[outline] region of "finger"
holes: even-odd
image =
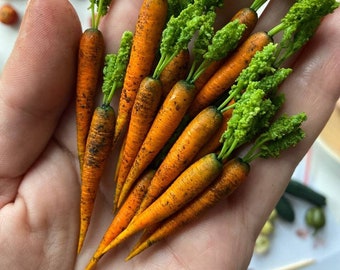
[[[29,2],[15,46],[2,74],[0,88],[0,177],[5,178],[16,177],[24,173],[42,151],[50,138],[66,105],[71,97],[75,74],[75,66],[77,46],[80,34],[80,22],[68,0],[33,0]]]

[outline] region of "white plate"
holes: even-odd
[[[313,264],[302,269],[336,269],[335,267],[340,261],[340,198],[339,194],[340,188],[340,173],[339,173],[340,163],[333,156],[323,142],[319,138],[314,144],[310,150],[300,163],[293,174],[293,178],[297,179],[326,196],[327,200],[327,204],[325,211],[327,220],[326,225],[317,235],[316,237],[312,235],[312,231],[305,225],[304,218],[305,211],[310,207],[310,204],[291,197],[296,214],[296,220],[292,223],[288,223],[281,220],[277,219],[275,223],[275,231],[271,238],[271,247],[269,253],[262,255],[254,255],[250,264],[250,269],[261,270],[286,269],[285,266],[290,266],[306,262],[313,259]],[[288,269],[301,269],[293,267]]]

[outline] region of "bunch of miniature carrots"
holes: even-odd
[[[162,51],[162,44],[165,30],[175,28],[171,23],[181,17],[180,11],[188,12],[183,17],[188,18],[193,4],[189,4],[177,13],[169,14],[172,1],[158,0],[143,0],[129,49],[128,59],[120,66],[121,75],[111,82],[110,90],[103,93],[103,103],[96,108],[95,102],[100,80],[101,73],[106,73],[104,38],[98,27],[101,16],[105,15],[112,1],[98,0],[91,0],[91,7],[93,14],[93,27],[84,31],[79,48],[79,63],[77,85],[77,141],[81,179],[79,253],[84,243],[94,207],[95,198],[110,152],[119,153],[119,158],[113,179],[115,186],[113,201],[114,217],[86,269],[92,269],[103,255],[133,234],[144,230],[144,234],[128,258],[132,258],[146,248],[175,232],[180,227],[192,220],[199,214],[230,194],[245,181],[250,169],[249,161],[239,158],[231,158],[218,154],[222,149],[221,136],[225,132],[237,101],[236,97],[224,99],[228,90],[236,83],[239,76],[247,67],[256,54],[273,41],[273,34],[262,31],[252,33],[258,21],[257,11],[266,1],[255,0],[252,6],[242,9],[233,16],[229,23],[244,27],[233,46],[221,56],[197,62],[188,45],[195,33],[200,33],[200,29],[212,27],[202,21],[213,20],[214,12],[224,1],[216,1],[215,5],[208,9],[202,7],[202,15],[195,15],[187,25],[198,25],[198,28],[189,28],[193,32],[187,40],[180,38],[181,46],[174,44],[175,51]],[[115,110],[110,104],[115,89],[122,89],[116,118]],[[221,99],[225,102],[219,107],[214,105]],[[213,28],[203,33],[212,34]],[[118,149],[118,142],[122,140],[122,146]],[[205,1],[193,1],[201,4]]]

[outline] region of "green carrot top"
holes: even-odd
[[[271,37],[282,31],[282,37],[280,43],[280,57],[277,58],[276,66],[280,65],[289,57],[304,45],[311,37],[315,32],[320,23],[322,18],[328,14],[333,12],[340,4],[340,3],[334,0],[297,0],[291,7],[287,13],[282,19],[280,23],[269,31],[267,32]]]
[[[305,134],[301,127],[302,122],[306,120],[307,118],[305,113],[300,113],[292,116],[284,115],[280,116],[270,127],[257,138],[251,148],[243,158],[244,162],[250,162],[256,158],[261,157],[261,158],[278,157],[281,151],[294,146],[305,137]]]
[[[117,54],[107,54],[105,57],[105,61],[103,71],[103,80],[102,91],[104,96],[103,101],[104,104],[109,105],[116,90],[122,87],[125,74],[130,54],[132,43],[133,33],[129,31],[125,31],[122,36],[120,46]]]
[[[252,140],[264,127],[268,126],[271,119],[276,113],[282,104],[283,102],[283,96],[277,96],[281,98],[275,99],[267,98],[265,92],[261,89],[247,89],[236,103],[233,109],[232,115],[228,122],[228,127],[221,137],[222,148],[218,156],[219,159],[224,160],[228,158],[233,152],[236,149],[242,145]]]
[[[165,67],[182,49],[187,49],[189,42],[192,38],[197,30],[200,26],[203,21],[204,8],[199,2],[195,2],[195,3],[187,5],[185,9],[181,10],[180,14],[176,18],[175,16],[171,16],[162,34],[162,38],[160,46],[160,52],[161,56],[156,67],[154,71],[153,78],[158,78]]]
[[[93,28],[98,29],[99,24],[101,17],[102,17],[107,14],[109,7],[112,1],[113,0],[90,0],[90,5],[89,9],[91,10],[91,17],[92,23],[91,23]]]

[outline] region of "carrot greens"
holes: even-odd
[[[279,50],[280,56],[277,60],[276,65],[277,66],[281,65],[284,61],[302,47],[310,38],[313,35],[320,23],[322,18],[326,15],[333,12],[333,10],[339,7],[340,3],[334,0],[327,0],[323,1],[315,0],[299,0],[294,3],[278,25],[272,28],[268,33],[271,37],[282,31],[282,37]]]
[[[261,157],[261,158],[278,157],[281,151],[288,148],[295,146],[299,141],[305,137],[305,133],[300,127],[303,121],[307,119],[306,113],[300,113],[292,116],[284,115],[280,116],[271,126],[256,139],[253,145],[246,155],[242,158],[246,162],[250,162],[256,158]]]
[[[103,100],[103,104],[109,105],[116,90],[122,87],[125,74],[130,54],[132,43],[133,34],[129,31],[125,31],[122,36],[121,41],[120,47],[117,54],[107,54],[105,57],[105,61],[103,71],[103,79],[102,90],[104,95]]]
[[[113,0],[90,0],[90,5],[89,9],[91,10],[92,17],[91,15],[91,23],[93,28],[98,29],[99,24],[100,20],[103,16],[107,14],[109,7],[112,1]],[[97,6],[97,10],[96,8]]]

